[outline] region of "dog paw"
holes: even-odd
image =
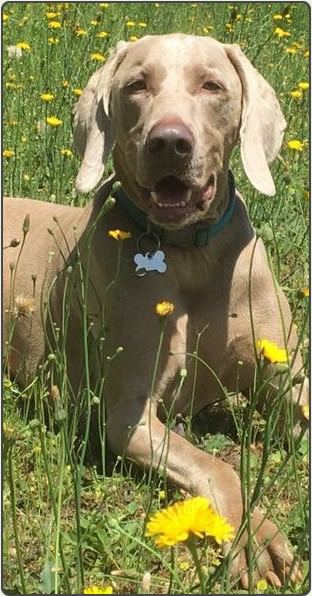
[[[275,588],[280,588],[288,578],[293,582],[299,581],[303,578],[298,564],[294,563],[294,556],[285,537],[278,529],[276,525],[262,515],[259,509],[255,509],[252,515],[250,532],[245,531],[237,546],[233,555],[232,572],[233,576],[238,579],[244,590],[249,588],[250,577],[253,585],[260,579],[265,578],[269,584]]]

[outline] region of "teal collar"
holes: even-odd
[[[228,224],[232,217],[234,210],[236,201],[235,184],[234,177],[231,171],[229,171],[229,202],[225,211],[218,221],[212,224],[202,223],[198,223],[187,226],[178,230],[169,230],[155,224],[148,219],[147,215],[134,204],[121,188],[115,193],[115,197],[119,203],[131,218],[142,231],[148,231],[157,234],[163,244],[169,244],[182,247],[191,247],[189,246],[202,247],[207,246],[211,239],[223,229]]]

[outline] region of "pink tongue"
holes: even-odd
[[[176,179],[169,177],[164,179],[157,183],[155,187],[155,191],[157,195],[157,201],[161,203],[172,203],[172,204],[187,200],[188,189],[183,183]]]

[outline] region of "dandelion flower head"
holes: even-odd
[[[266,359],[273,363],[280,363],[287,362],[287,351],[283,348],[278,347],[277,344],[266,339],[258,340],[257,345],[260,351]]]
[[[194,536],[201,538],[208,536],[213,538],[219,543],[230,540],[234,538],[234,528],[222,517],[217,514],[213,509],[208,499],[204,497],[199,496],[176,503],[158,512],[152,516],[147,524],[146,536],[157,536],[155,544],[161,548],[183,542]]]

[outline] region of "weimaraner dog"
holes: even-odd
[[[123,185],[116,192],[116,205],[102,216],[103,206],[112,189],[113,177],[100,186],[93,203],[82,209],[17,198],[5,200],[5,246],[18,235],[27,212],[31,221],[13,283],[11,269],[20,248],[12,246],[4,251],[4,310],[9,320],[14,314],[16,296],[32,296],[35,287],[35,304],[29,317],[15,316],[9,356],[10,371],[24,378],[31,375],[53,349],[53,324],[62,330],[64,314],[69,312],[65,343],[66,347],[66,370],[73,393],[100,383],[101,368],[95,347],[105,334],[105,355],[113,356],[104,385],[108,443],[117,454],[124,454],[142,466],[165,467],[168,479],[191,494],[208,496],[218,510],[239,530],[243,511],[241,482],[230,465],[192,445],[185,437],[167,428],[165,413],[188,415],[223,397],[224,387],[229,392],[245,391],[252,386],[261,357],[256,341],[267,339],[288,351],[293,382],[285,393],[285,411],[292,403],[294,423],[300,427],[302,406],[308,402],[308,392],[288,302],[274,281],[261,240],[256,238],[243,200],[236,191],[229,164],[232,149],[239,140],[244,171],[254,187],[263,194],[274,195],[275,187],[268,166],[280,151],[285,123],[274,91],[236,45],[226,45],[209,38],[176,34],[161,36],[148,36],[131,43],[120,42],[103,67],[92,75],[74,110],[75,143],[83,161],[76,182],[78,192],[90,192],[102,177],[105,163],[112,148],[116,178]],[[265,576],[274,586],[280,586],[291,568],[293,579],[301,577],[286,540],[274,524],[255,509],[251,520],[256,541],[258,556],[254,579]],[[159,362],[152,382],[162,319],[155,312],[156,305],[164,300],[174,304],[174,311],[167,316]],[[232,563],[234,572],[247,587],[246,532],[240,540],[240,551]],[[66,299],[75,261],[80,263],[70,300]],[[107,232],[118,229],[132,234],[130,239],[117,241]],[[266,375],[271,377],[270,390],[273,395],[275,363],[265,366]],[[86,371],[85,335],[91,351]],[[121,247],[121,263],[116,257]]]

